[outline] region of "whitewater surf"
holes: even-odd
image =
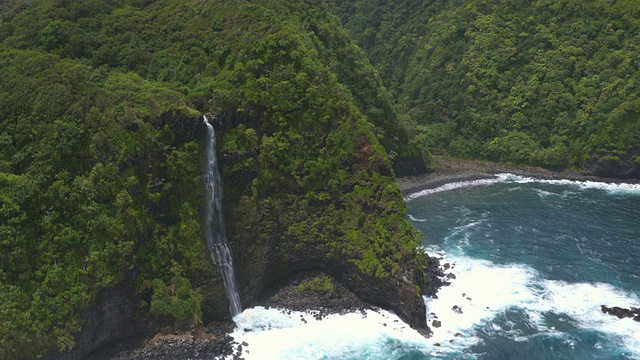
[[[426,299],[428,323],[434,334],[427,340],[390,312],[372,310],[317,319],[313,313],[261,308],[247,309],[234,318],[238,327],[232,335],[238,344],[243,344],[243,358],[248,359],[598,359],[640,359],[640,323],[602,313],[599,306],[640,306],[640,223],[640,188],[633,184],[613,184],[564,180],[539,180],[502,173],[497,178],[456,183],[407,196],[408,217],[425,235],[424,246],[429,255],[440,257],[448,275],[445,279],[451,284],[440,289],[435,299]]]

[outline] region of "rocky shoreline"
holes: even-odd
[[[141,360],[164,359],[169,360],[242,359],[243,348],[249,345],[245,343],[238,343],[231,335],[237,324],[231,322],[215,322],[186,332],[167,329],[151,337],[142,336],[137,339],[120,342],[103,348],[87,357],[86,360]],[[303,311],[310,314],[317,320],[321,320],[330,315],[360,312],[365,316],[365,310],[380,310],[379,308],[363,301],[345,287],[326,274],[318,271],[296,273],[273,285],[273,291],[266,291],[263,297],[255,304],[269,308],[279,308],[285,311]]]
[[[238,344],[229,334],[236,325],[232,322],[217,322],[210,324],[206,327],[199,327],[186,332],[166,329],[150,337],[141,336],[137,338],[119,342],[102,348],[87,356],[85,360],[153,360],[157,359],[168,360],[204,360],[228,358],[241,360],[242,344]]]
[[[537,167],[494,163],[485,161],[474,160],[454,159],[442,157],[436,157],[436,165],[434,171],[422,175],[403,177],[397,179],[402,195],[405,196],[427,189],[436,188],[454,182],[470,181],[494,178],[496,174],[503,173],[510,173],[516,175],[541,179],[547,179],[558,180],[562,179],[578,181],[593,181],[611,183],[640,183],[640,179],[629,178],[625,179],[597,176],[577,172],[572,170],[564,171],[554,171]]]
[[[593,182],[640,184],[640,179],[632,178],[617,178],[597,176],[579,173],[575,171],[554,171],[536,167],[510,165],[474,160],[465,160],[436,157],[437,166],[433,172],[416,176],[403,177],[397,179],[402,195],[406,197],[410,195],[424,190],[437,188],[450,183],[470,181],[495,178],[495,174],[506,173],[527,177],[550,180],[595,181]],[[455,265],[447,263],[443,265],[438,262],[444,259],[436,257],[430,261],[431,266],[430,270],[424,269],[426,273],[434,274],[437,284],[426,296],[437,298],[436,292],[442,286],[450,285],[450,280],[455,280],[455,274],[451,271]],[[601,305],[601,312],[623,319],[627,317],[640,323],[640,309],[635,307],[623,308],[616,306],[610,307],[606,305]],[[439,328],[442,324],[435,313],[430,313],[429,325],[435,328]],[[454,304],[452,310],[457,313],[462,313],[462,307]]]
[[[239,344],[229,335],[235,328],[234,322],[215,322],[188,332],[162,332],[151,337],[142,335],[138,338],[122,342],[103,348],[86,358],[90,360],[135,360],[168,359],[182,360],[193,359],[220,359],[225,358],[242,359],[242,348],[248,344]],[[281,308],[293,311],[307,311],[314,314],[317,319],[321,319],[328,315],[380,309],[362,301],[345,287],[334,281],[327,282],[328,276],[320,272],[309,273],[301,272],[283,280],[284,283],[277,284],[273,293],[266,292],[258,304],[262,306]],[[436,158],[437,166],[434,171],[423,175],[404,177],[396,179],[404,196],[427,189],[436,188],[450,183],[494,178],[498,173],[511,173],[517,175],[542,179],[564,179],[580,181],[619,182],[638,183],[638,179],[617,179],[587,175],[572,171],[559,172],[530,166],[518,166],[471,160]],[[434,297],[440,287],[448,285],[448,281],[456,278],[448,268],[449,264],[440,264],[438,258],[432,258],[423,270],[428,277],[422,295]],[[440,321],[435,317],[429,324],[434,327],[440,327]],[[324,279],[320,283],[314,279]]]

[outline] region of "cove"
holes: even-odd
[[[636,185],[539,180],[504,174],[493,180],[461,183],[414,196],[407,201],[408,217],[424,234],[424,247],[429,254],[440,258],[451,285],[442,287],[434,299],[426,299],[428,323],[435,334],[427,340],[386,311],[337,315],[315,322],[312,313],[279,311],[260,307],[247,309],[236,318],[238,325],[232,336],[239,342],[244,342],[243,358],[249,359],[632,359],[640,357],[640,325],[630,319],[618,319],[600,312],[600,305],[636,306],[640,304],[639,276],[637,259],[640,254],[640,229],[637,220],[640,216],[640,190]]]

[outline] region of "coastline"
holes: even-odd
[[[501,164],[487,161],[456,159],[436,157],[436,168],[431,172],[420,175],[396,178],[403,197],[423,190],[436,188],[454,182],[472,181],[495,178],[496,174],[505,173],[545,180],[559,180],[563,179],[577,181],[589,181],[609,183],[626,183],[635,184],[640,183],[640,179],[626,179],[602,177],[571,171],[555,171],[533,166],[506,164]]]
[[[87,359],[102,360],[112,359],[125,360],[143,360],[160,358],[183,359],[203,359],[231,357],[235,359],[242,359],[242,343],[238,343],[230,335],[236,325],[232,322],[212,323],[195,331],[179,332],[142,337],[132,341],[125,341],[110,345],[111,349],[100,349]],[[520,176],[542,179],[604,182],[609,183],[640,183],[640,179],[615,179],[582,174],[574,171],[554,171],[532,166],[522,166],[473,160],[455,159],[436,157],[437,166],[432,172],[420,175],[396,178],[403,197],[423,190],[436,188],[451,183],[495,178],[495,174],[508,173]],[[361,302],[352,294],[339,287],[331,297],[321,291],[305,297],[295,292],[291,285],[281,287],[279,292],[264,299],[258,303],[267,307],[278,307],[290,310],[307,310],[322,318],[331,314],[343,314],[347,312],[361,312],[367,309],[376,310],[375,306]],[[435,274],[434,278],[441,278],[445,276],[445,269],[449,269],[449,263],[443,269],[438,261],[430,262],[433,266],[425,271]],[[442,284],[434,284],[430,290],[434,294]],[[304,278],[292,279],[292,284],[299,284]]]

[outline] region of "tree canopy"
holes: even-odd
[[[638,7],[634,1],[535,1],[459,0],[414,3],[410,1],[377,2],[359,1],[334,3],[336,11],[351,34],[365,50],[393,95],[403,117],[417,130],[425,143],[436,152],[467,157],[539,165],[555,169],[582,168],[587,161],[614,159],[638,148],[640,141],[638,49],[640,45]]]
[[[224,292],[204,245],[201,223],[204,194],[202,113],[212,112],[222,120],[219,148],[225,185],[225,209],[229,211],[230,232],[239,262],[240,284],[245,299],[257,296],[263,287],[297,268],[302,255],[313,252],[315,264],[347,264],[333,275],[355,284],[363,278],[390,279],[415,258],[417,236],[405,217],[404,206],[394,179],[394,164],[404,160],[423,167],[429,156],[415,149],[374,69],[323,2],[162,0],[158,1],[15,0],[2,2],[0,13],[0,293],[0,358],[32,358],[55,351],[71,350],[83,325],[81,313],[97,301],[104,290],[125,285],[134,289],[141,313],[195,323],[222,317],[226,310]]]

